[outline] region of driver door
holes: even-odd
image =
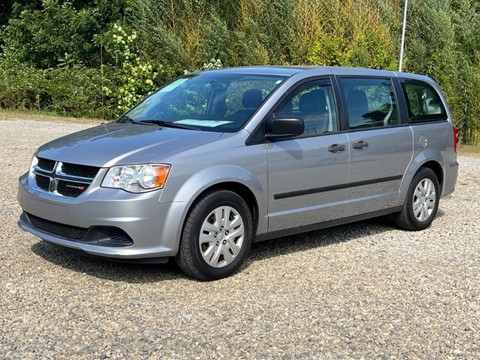
[[[349,151],[348,146],[348,136],[344,133],[338,133],[337,107],[332,84],[329,77],[301,84],[287,97],[277,109],[273,116],[283,116],[302,117],[305,122],[305,132],[300,136],[267,142],[268,160],[268,203],[269,231],[276,231],[303,226],[340,218],[343,216],[348,170]]]

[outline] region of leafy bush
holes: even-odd
[[[90,67],[96,67],[100,64],[99,48],[93,40],[96,34],[102,33],[111,23],[124,16],[127,0],[102,0],[88,1],[43,0],[35,2],[23,1],[26,5],[21,6],[19,1],[15,3],[8,24],[0,35],[4,42],[3,50],[6,56],[21,62],[40,68],[49,68],[61,65],[84,65]]]
[[[136,45],[137,33],[134,31],[129,32],[120,25],[114,24],[111,30],[103,36],[107,41],[105,45],[107,51],[114,60],[114,66],[106,67],[108,77],[111,81],[107,86],[103,86],[104,93],[116,104],[116,108],[121,112],[125,111],[139,101],[147,94],[155,90],[154,81],[157,75],[151,63],[143,61],[140,57],[139,51]]]
[[[28,109],[43,110],[43,101],[48,92],[46,88],[45,79],[43,71],[17,61],[1,59],[0,64],[0,108]]]
[[[117,115],[117,111],[114,107],[114,102],[106,96],[103,96],[102,87],[106,87],[111,86],[111,80],[103,78],[100,69],[95,69],[75,66],[70,68],[58,68],[45,70],[47,97],[44,104],[46,110],[54,113],[78,117],[111,118]]]
[[[46,111],[68,116],[109,117],[113,116],[116,112],[107,98],[102,98],[102,83],[110,84],[108,79],[102,79],[101,69],[94,69],[76,66],[69,68],[39,69],[17,62],[4,60],[0,62],[0,108],[22,109]]]

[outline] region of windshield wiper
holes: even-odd
[[[144,125],[149,125],[146,123],[142,123],[134,120],[127,115],[123,115],[116,121],[119,123],[130,123]]]
[[[150,121],[144,120],[138,121],[134,120],[127,115],[122,115],[117,121],[117,122],[122,123],[130,123],[140,125],[151,126],[153,126],[157,123],[154,121]]]
[[[197,130],[200,128],[191,125],[172,123],[174,122],[169,122],[161,120],[141,120],[139,121],[134,121],[135,123],[150,124],[155,124],[164,127],[177,128],[182,129]]]

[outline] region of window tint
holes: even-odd
[[[275,113],[275,117],[293,116],[303,118],[305,125],[305,131],[303,136],[314,136],[337,131],[337,122],[334,99],[332,89],[330,85],[325,84],[325,82],[310,82],[299,87],[286,99]]]
[[[398,113],[398,108],[392,83],[390,79],[376,79],[354,78],[341,78],[340,80],[347,103],[347,107],[349,118],[349,129],[356,129],[397,125],[401,122]]]
[[[431,86],[421,81],[413,80],[403,80],[402,86],[405,96],[409,113],[409,117],[411,121],[419,121],[438,120],[447,119],[446,111],[438,94]]]

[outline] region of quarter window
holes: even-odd
[[[402,83],[402,87],[406,98],[410,121],[417,122],[439,120],[446,120],[447,118],[446,112],[439,95],[429,84],[416,80],[404,80]]]
[[[400,122],[397,103],[392,83],[390,79],[376,79],[354,78],[341,78],[340,80],[346,101],[349,120],[349,129],[357,129],[398,125]]]
[[[304,137],[316,136],[337,131],[337,121],[334,98],[331,86],[324,81],[314,81],[303,85],[297,88],[293,93],[288,96],[275,113],[275,117],[282,117],[289,116],[300,117],[304,120],[305,128]]]

